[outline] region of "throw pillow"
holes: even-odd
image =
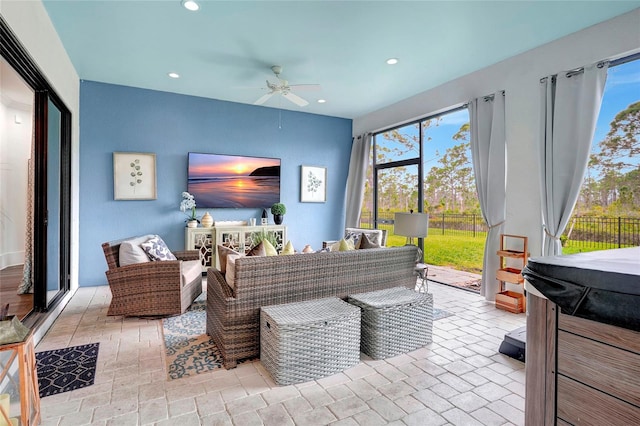
[[[238,258],[243,257],[243,255],[238,253],[231,253],[227,255],[226,264],[226,269],[225,278],[227,283],[231,289],[235,291],[235,263]]]
[[[220,272],[224,275],[226,271],[227,257],[230,254],[241,254],[228,247],[220,245],[218,245],[217,248],[218,257],[220,266]]]
[[[253,256],[262,257],[267,256],[266,252],[266,248],[263,240],[257,245],[252,248],[247,254],[247,256]]]
[[[164,241],[159,236],[155,236],[140,245],[147,254],[152,261],[157,261],[178,260],[169,249]]]
[[[361,235],[359,249],[365,249],[378,248],[382,247],[380,245],[376,243],[371,241],[370,237],[366,234],[364,233]]]
[[[151,234],[134,238],[121,242],[119,252],[119,266],[125,266],[140,263],[149,262],[150,260],[146,253],[140,246],[140,245],[156,235]]]
[[[350,240],[343,239],[331,245],[331,250],[329,250],[333,252],[336,251],[347,251],[354,250],[355,248],[353,242]]]
[[[266,252],[266,256],[276,256],[279,254],[278,253],[275,247],[267,240],[263,240],[262,242],[264,245],[265,250]]]
[[[291,241],[288,241],[280,254],[281,255],[290,255],[295,254],[295,251]]]

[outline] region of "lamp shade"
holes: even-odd
[[[429,215],[425,213],[395,213],[394,222],[394,234],[404,236],[411,238],[416,237],[422,238],[427,236],[429,224]]]

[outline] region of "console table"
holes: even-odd
[[[286,241],[286,226],[282,225],[258,225],[254,226],[240,225],[226,225],[207,228],[200,227],[196,228],[185,228],[185,250],[198,250],[203,270],[204,273],[208,267],[215,267],[220,270],[220,266],[216,251],[216,246],[221,245],[235,249],[237,251],[246,253],[253,248],[257,239],[256,237],[264,232],[274,235],[277,242],[275,247],[278,251],[282,250]]]

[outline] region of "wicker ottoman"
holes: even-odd
[[[360,309],[337,298],[328,298],[302,302],[262,307],[260,322],[260,360],[279,386],[303,382],[320,378],[334,374],[356,365],[360,362]]]
[[[351,295],[347,298],[348,302],[362,309],[361,344],[361,351],[374,359],[382,359],[411,351],[432,342],[433,306],[433,295],[429,293],[419,293],[403,287],[394,288],[371,292]]]

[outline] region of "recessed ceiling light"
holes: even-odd
[[[182,3],[183,7],[191,11],[195,11],[199,10],[199,6],[200,7],[196,1],[192,0],[183,0]]]
[[[180,77],[181,76],[177,73],[173,72],[169,72],[168,75],[170,77],[176,79]]]
[[[386,63],[390,65],[393,65],[398,63],[398,59],[396,58],[390,58],[386,60]]]
[[[326,103],[326,100],[324,99],[320,99],[316,102],[321,103]]]

